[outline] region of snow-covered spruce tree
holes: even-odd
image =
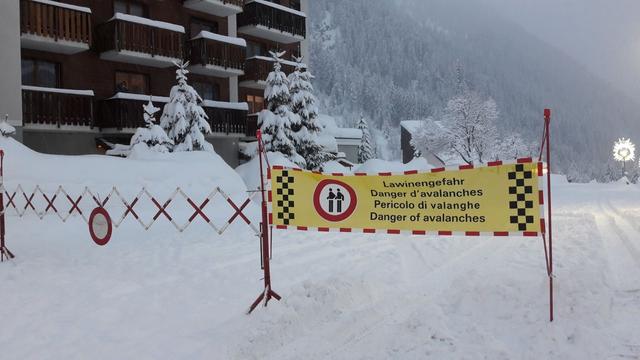
[[[492,158],[497,151],[498,133],[495,125],[498,115],[497,105],[493,99],[483,100],[478,93],[471,91],[466,91],[462,94],[456,96],[449,100],[443,118],[447,131],[446,135],[453,150],[468,164],[485,162]]]
[[[131,147],[141,143],[146,145],[152,151],[164,153],[171,151],[173,144],[172,140],[167,135],[163,128],[154,123],[156,122],[155,115],[160,109],[154,106],[154,105],[150,96],[149,102],[145,105],[143,105],[144,115],[144,120],[146,127],[137,129],[131,140]]]
[[[285,52],[276,53],[270,52],[274,62],[274,70],[268,75],[266,88],[264,92],[264,96],[267,103],[267,109],[260,112],[258,119],[258,124],[261,130],[266,151],[279,152],[301,167],[306,167],[306,161],[296,151],[293,141],[293,132],[292,128],[299,125],[301,121],[299,116],[293,113],[290,108],[291,98],[288,79],[286,75],[282,70],[281,59]]]
[[[313,76],[306,68],[302,62],[303,57],[295,58],[296,64],[295,71],[289,75],[288,80],[291,99],[291,111],[299,117],[300,121],[297,123],[291,123],[293,143],[296,151],[305,161],[307,170],[321,170],[323,164],[335,158],[333,155],[325,151],[323,147],[317,141],[319,133],[321,129],[317,121],[318,113],[317,100],[313,93],[313,87],[311,83]]]
[[[361,142],[358,148],[358,162],[362,164],[371,159],[375,158],[375,150],[372,145],[371,133],[370,133],[367,121],[365,119],[362,114],[358,123],[357,128],[362,131],[362,135]]]
[[[189,63],[180,61],[175,63],[177,67],[176,73],[177,85],[173,86],[170,93],[170,100],[164,107],[160,125],[166,132],[169,137],[174,143],[173,151],[213,151],[213,146],[205,140],[204,134],[209,134],[211,130],[206,113],[200,105],[202,103],[202,99],[194,89],[187,82],[187,74],[190,72],[186,69]]]

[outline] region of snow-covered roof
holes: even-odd
[[[423,126],[425,122],[422,120],[406,120],[400,122],[400,126],[404,128],[411,134],[415,134],[418,129]]]
[[[266,61],[275,62],[275,61],[273,58],[264,56],[254,56],[246,59],[248,60],[253,59],[257,59]],[[299,64],[298,63],[291,61],[285,60],[281,60],[282,65],[283,64],[288,65],[295,67]],[[303,63],[301,64],[303,68],[307,68],[307,65]]]
[[[203,107],[208,107],[226,109],[246,111],[250,110],[246,102],[224,102],[209,100],[203,100]],[[122,99],[144,101],[149,101],[150,95],[118,92],[107,100]],[[168,97],[158,96],[151,96],[152,102],[167,103],[171,100]]]
[[[246,47],[246,40],[236,37],[231,37],[218,34],[207,31],[201,31],[199,34],[192,38],[192,40],[200,39],[202,38],[216,41],[223,42],[239,46]]]
[[[360,129],[354,128],[341,128],[339,127],[332,130],[334,136],[339,139],[356,139],[360,140],[362,137],[362,132]]]
[[[334,153],[337,153],[338,149],[338,146],[335,137],[331,136],[332,135],[322,134],[322,133],[317,136],[317,143],[323,147],[326,151]]]
[[[330,135],[338,139],[356,139],[360,140],[362,137],[362,130],[355,128],[343,128],[338,126],[334,118],[328,115],[324,114],[319,114],[318,121],[321,125],[323,129],[323,133]]]
[[[288,7],[263,0],[246,0],[244,5],[251,3],[257,3],[271,7],[277,9],[291,13],[302,17],[306,17],[305,13]]]
[[[132,15],[119,13],[115,13],[113,17],[108,21],[115,20],[119,20],[141,24],[162,29],[164,29],[176,32],[185,33],[185,30],[183,26],[165,22],[153,20],[145,18]]]
[[[73,5],[51,0],[32,0],[32,1],[43,4],[55,6],[86,13],[91,13],[91,9],[87,7]]]
[[[53,88],[44,87],[30,86],[23,85],[21,90],[35,91],[44,92],[57,93],[73,95],[90,96],[94,96],[94,92],[91,90],[77,90],[73,89]]]

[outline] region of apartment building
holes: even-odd
[[[167,102],[170,89],[175,83],[175,69],[173,62],[182,59],[190,61],[189,82],[204,99],[203,107],[208,115],[213,133],[207,137],[218,153],[231,165],[237,164],[239,143],[254,138],[257,122],[256,113],[264,107],[263,93],[267,76],[274,64],[268,56],[270,50],[286,50],[289,58],[307,53],[306,20],[307,0],[11,0],[3,3],[0,24],[3,51],[0,56],[4,68],[0,77],[0,90],[4,92],[0,102],[0,112],[9,114],[10,122],[19,129],[17,137],[34,150],[48,153],[69,154],[101,153],[112,143],[127,143],[136,128],[143,125],[142,106],[151,95],[157,106]],[[293,71],[293,62],[284,65],[285,72]]]

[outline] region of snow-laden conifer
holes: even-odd
[[[262,111],[259,115],[258,119],[258,123],[261,130],[266,151],[279,152],[301,167],[306,167],[306,161],[296,151],[293,141],[293,132],[292,127],[300,125],[300,117],[292,112],[290,107],[291,101],[291,95],[289,91],[289,83],[286,74],[282,71],[281,58],[286,52],[275,53],[271,52],[274,63],[274,70],[268,75],[266,88],[264,92],[264,96],[267,103],[267,109]]]
[[[326,152],[318,142],[318,135],[321,129],[317,121],[318,115],[317,99],[313,93],[314,89],[311,83],[313,76],[306,68],[302,61],[303,57],[295,58],[296,64],[295,71],[289,75],[288,80],[291,99],[291,109],[294,114],[298,115],[300,122],[292,124],[292,139],[297,153],[305,160],[307,169],[312,170],[321,170],[323,163],[334,159],[333,155]]]
[[[163,128],[156,124],[155,114],[161,109],[154,106],[154,105],[150,96],[149,102],[145,105],[143,105],[144,115],[144,120],[146,127],[142,128],[138,128],[132,138],[130,143],[132,148],[138,144],[144,144],[152,151],[164,153],[169,152],[173,146],[173,142],[167,135]]]
[[[375,151],[372,145],[371,135],[369,129],[367,121],[365,120],[364,116],[361,116],[357,126],[362,132],[361,142],[358,149],[358,163],[364,163],[369,160],[375,158]]]
[[[188,62],[179,61],[174,64],[177,66],[176,75],[177,85],[173,86],[170,93],[170,100],[164,107],[160,125],[166,132],[169,137],[174,143],[173,151],[213,151],[213,146],[205,140],[204,135],[210,133],[211,129],[208,121],[208,117],[203,109],[200,105],[203,101],[194,88],[187,84],[187,74],[190,72],[187,70]]]

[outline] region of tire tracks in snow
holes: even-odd
[[[467,249],[429,270],[419,268],[426,259],[416,248],[414,244],[404,244],[396,249],[405,263],[408,259],[411,267],[416,267],[412,273],[407,273],[408,269],[401,267],[398,271],[404,278],[399,280],[403,285],[390,287],[378,292],[384,296],[357,309],[353,309],[339,318],[326,322],[321,313],[314,325],[314,337],[338,339],[342,340],[332,342],[332,350],[323,355],[314,354],[321,358],[338,358],[342,355],[352,353],[352,347],[360,346],[366,348],[367,344],[361,344],[362,340],[373,337],[381,341],[394,341],[387,336],[393,334],[394,328],[409,321],[415,313],[427,306],[440,307],[435,300],[449,289],[457,279],[466,278],[470,272],[476,271],[491,259],[501,255],[508,246],[508,241],[501,242],[496,246],[495,242],[479,238],[482,242]],[[285,339],[289,345],[301,349],[306,348],[308,337]],[[412,285],[418,285],[412,291],[406,288]],[[417,290],[420,295],[406,295]],[[386,346],[384,350],[390,350],[392,346]],[[402,294],[403,290],[407,290],[407,294]]]
[[[600,213],[595,213],[594,217],[607,253],[608,262],[616,283],[616,289],[621,291],[628,292],[640,291],[640,251],[634,242],[640,240],[640,234],[620,213],[611,203],[608,199],[601,199],[599,203]]]

